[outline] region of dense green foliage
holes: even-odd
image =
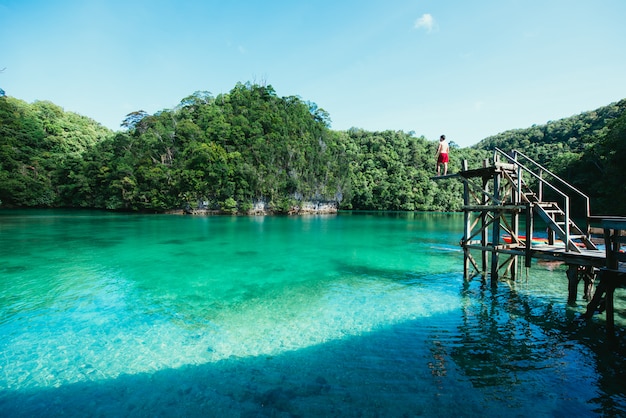
[[[112,132],[90,119],[68,112],[49,102],[26,103],[11,97],[0,97],[0,199],[3,206],[30,207],[82,207],[140,211],[161,211],[202,206],[227,213],[248,212],[258,201],[267,204],[271,210],[282,213],[303,202],[335,202],[343,209],[368,210],[459,210],[462,203],[462,183],[454,180],[434,181],[436,142],[401,131],[370,132],[358,129],[331,131],[329,115],[314,104],[294,96],[278,97],[271,86],[238,84],[228,93],[214,97],[208,92],[198,92],[182,100],[178,106],[151,115],[141,110],[130,114],[122,121],[123,131]],[[595,204],[606,213],[624,213],[624,173],[617,168],[625,143],[626,122],[625,101],[592,112],[525,130],[508,131],[484,140],[475,147],[462,149],[453,143],[449,172],[459,172],[462,159],[468,159],[470,167],[477,167],[494,147],[521,150],[586,191],[593,190],[597,199]]]
[[[19,206],[55,206],[61,204],[60,187],[66,182],[64,168],[80,163],[82,154],[111,133],[93,120],[66,111],[48,101],[36,102],[31,105],[10,97],[2,96],[0,100],[0,200],[4,205]]]
[[[475,146],[476,149],[492,150],[496,147],[506,151],[518,149],[591,197],[592,213],[599,214],[626,215],[626,172],[621,165],[621,157],[626,156],[626,99],[610,105],[574,116],[525,129],[511,130],[485,139]]]
[[[30,105],[12,98],[3,98],[1,116],[3,157],[0,171],[3,181],[0,196],[5,206],[66,206],[148,211],[158,211],[202,205],[228,213],[246,212],[257,202],[265,202],[275,212],[284,212],[303,201],[337,202],[341,208],[376,210],[458,210],[461,204],[460,185],[452,181],[437,183],[430,180],[434,170],[434,152],[436,144],[403,132],[368,132],[356,129],[345,132],[329,130],[329,116],[324,110],[297,97],[278,97],[271,86],[239,84],[228,93],[215,97],[200,91],[182,100],[177,108],[152,115],[139,111],[129,114],[122,124],[127,130],[113,133],[92,122],[43,101]],[[485,154],[475,150],[461,150],[456,147],[449,170],[459,170],[462,157],[479,161]]]
[[[324,111],[295,97],[279,98],[271,87],[238,84],[230,93],[213,97],[207,93],[197,93],[183,100],[177,108],[150,115],[140,112],[133,113],[123,122],[129,131],[117,133],[85,154],[81,183],[87,187],[75,191],[74,197],[87,206],[113,209],[154,210],[159,211],[202,203],[208,207],[233,212],[235,208],[245,212],[257,201],[265,201],[277,212],[287,211],[297,200],[335,200],[345,186],[347,165],[339,147],[337,134],[328,129],[328,117]]]
[[[375,210],[402,210],[441,211],[460,210],[462,203],[462,183],[455,180],[432,181],[435,171],[435,152],[439,141],[428,141],[422,137],[415,137],[411,134],[393,131],[373,132],[351,129],[345,135],[343,142],[348,147],[346,152],[350,165],[350,200],[343,206],[347,208]],[[487,156],[487,152],[468,149],[461,149],[451,143],[451,160],[449,164],[449,173],[460,172],[462,159],[467,159],[474,167]]]

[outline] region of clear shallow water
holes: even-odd
[[[574,320],[585,305],[566,307],[567,285],[563,268],[551,271],[536,266],[514,283],[501,283],[496,293],[476,279],[466,284],[462,277],[462,254],[458,245],[462,231],[461,214],[349,214],[303,217],[194,217],[123,215],[98,212],[30,211],[0,213],[0,416],[104,415],[109,416],[498,416],[617,416],[626,414],[624,318],[620,310],[617,338],[607,338],[601,316],[586,324]],[[617,307],[626,306],[623,291],[617,291]]]

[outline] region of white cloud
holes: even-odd
[[[419,18],[415,21],[415,23],[414,27],[417,29],[424,29],[428,32],[431,32],[435,26],[435,21],[432,15],[428,13],[425,13]]]

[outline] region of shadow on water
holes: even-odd
[[[545,369],[559,369],[558,364],[571,363],[569,372],[557,378],[569,380],[574,384],[589,385],[588,376],[584,375],[585,365],[598,374],[597,385],[599,391],[591,391],[595,396],[589,399],[589,403],[595,405],[593,412],[603,416],[624,416],[626,412],[626,351],[626,329],[617,327],[614,332],[608,332],[602,323],[581,320],[580,313],[565,305],[565,301],[557,303],[516,291],[516,282],[503,282],[498,289],[492,290],[486,282],[474,278],[474,282],[465,282],[462,293],[462,322],[458,329],[460,338],[449,354],[474,387],[497,387],[506,388],[525,385],[524,374]],[[553,395],[548,388],[544,396],[549,397]],[[571,413],[578,416],[582,411],[576,410]]]
[[[505,416],[513,413],[520,416],[623,416],[626,412],[624,342],[626,335],[622,328],[615,339],[605,339],[604,330],[596,325],[573,321],[574,315],[553,304],[502,286],[496,292],[476,281],[462,284],[461,310],[403,322],[368,333],[280,354],[222,360],[217,362],[117,377],[113,379],[68,384],[57,388],[0,391],[0,415],[15,417],[38,416],[218,416],[222,417],[373,416],[414,416],[445,417],[453,414],[465,417]]]
[[[429,326],[422,321],[410,321],[357,337],[351,337],[273,356],[228,359],[217,362],[133,375],[123,375],[114,379],[70,384],[59,387],[16,391],[5,390],[0,393],[0,415],[13,417],[40,416],[183,416],[260,417],[331,416],[351,417],[362,416],[448,416],[450,411],[463,408],[471,416],[484,416],[486,406],[464,378],[450,370],[447,383],[441,381],[443,375],[433,373],[431,365],[434,361],[430,350],[424,350],[426,335],[419,330]],[[495,416],[503,412],[493,404],[488,410]]]
[[[353,276],[367,278],[371,278],[377,280],[389,280],[409,285],[424,286],[424,277],[432,277],[432,274],[426,273],[419,273],[412,271],[408,271],[405,269],[379,268],[361,264],[353,264],[338,260],[334,260],[333,264],[336,271],[342,273]]]

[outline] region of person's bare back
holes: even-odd
[[[440,140],[436,154],[436,166],[437,176],[441,175],[440,174],[440,165],[443,164],[444,168],[443,175],[447,175],[447,169],[449,158],[449,145],[446,140],[445,135],[441,135]]]

